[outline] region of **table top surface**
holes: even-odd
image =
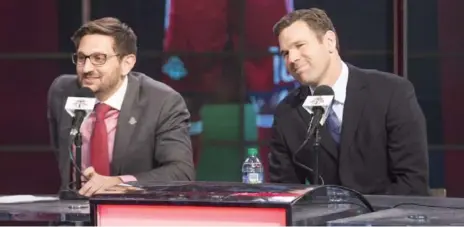
[[[453,225],[464,226],[464,210],[460,209],[449,209],[425,207],[406,207],[404,208],[396,208],[388,209],[366,214],[329,221],[329,225],[346,226],[360,226],[375,225],[380,226],[397,225],[419,226],[432,225],[436,226],[445,225]]]
[[[54,201],[36,202],[26,203],[4,204],[0,204],[0,221],[43,221],[47,222],[52,221],[88,221],[89,217],[90,209],[88,201],[65,201],[58,200]]]
[[[414,206],[415,207],[425,207],[423,208],[431,207],[435,207],[439,208],[450,207],[464,209],[464,198],[440,197],[434,197],[412,196],[399,196],[377,195],[367,195],[363,196],[372,204],[372,206],[378,209],[385,209],[408,206],[410,207]]]
[[[318,187],[296,184],[246,184],[235,182],[170,182],[168,183],[158,183],[149,185],[145,185],[138,190],[132,190],[119,194],[103,194],[97,195],[91,198],[91,202],[98,201],[98,202],[107,201],[147,201],[151,202],[162,201],[188,202],[209,203],[221,202],[222,203],[243,203],[258,204],[263,203],[289,205]]]
[[[354,217],[340,219],[333,223],[334,225],[342,223],[348,224],[369,221],[386,224],[390,219],[394,223],[403,221],[407,223],[427,220],[438,225],[444,220],[457,223],[459,219],[464,220],[464,199],[460,198],[425,197],[397,196],[366,195],[367,200],[379,211],[372,213],[359,215]],[[303,195],[314,188],[303,185],[282,185],[270,184],[254,185],[232,184],[226,183],[202,184],[201,186],[176,183],[162,186],[148,187],[150,191],[159,190],[155,193],[148,193],[151,197],[155,195],[166,196],[182,201],[182,199],[191,199],[195,196],[220,199],[227,202],[229,197],[235,201],[248,201],[253,200],[257,203],[270,203],[274,202],[289,203],[284,197]],[[26,203],[0,204],[0,221],[86,221],[91,220],[89,216],[91,203],[87,201],[71,201],[58,200],[50,201]],[[334,204],[316,205],[307,200],[309,210],[319,214],[329,214],[343,211],[345,205],[340,205],[334,210]],[[122,195],[119,197],[114,195],[102,198],[117,198],[121,200],[143,198],[143,192],[141,198],[135,193]],[[300,215],[305,215],[306,206],[297,203],[292,210]]]

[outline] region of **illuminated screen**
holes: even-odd
[[[211,207],[189,206],[175,206],[153,205],[97,205],[97,219],[96,226],[165,226],[169,225],[184,226],[190,226],[194,225],[203,226],[222,226],[226,225],[243,226],[286,226],[286,218],[285,209],[281,208],[257,208],[235,207]]]

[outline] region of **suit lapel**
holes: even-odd
[[[67,98],[71,96],[74,96],[79,89],[80,88],[76,78],[76,83],[72,83],[68,86],[62,89],[63,94],[62,97],[63,98],[62,102],[62,106],[60,106],[61,111],[59,131],[59,136],[66,140],[66,143],[69,143],[69,136],[72,124],[72,119],[73,119],[65,109],[66,101],[67,103]]]
[[[320,129],[321,141],[320,145],[334,158],[337,158],[338,156],[338,150],[337,145],[332,136],[327,128],[327,124],[323,124],[325,125],[321,128]]]
[[[115,174],[119,173],[120,164],[123,158],[125,153],[129,150],[129,146],[135,127],[141,122],[138,122],[140,113],[140,108],[138,108],[138,97],[140,86],[140,81],[135,77],[130,74],[128,76],[128,84],[127,89],[118,119],[115,138],[114,144],[113,157],[111,165],[111,172]]]
[[[302,122],[306,127],[307,128],[308,127],[312,117],[312,115],[307,112],[302,106],[302,104],[306,98],[307,96],[311,95],[311,93],[309,87],[305,86],[301,86],[299,89],[299,93],[297,95],[296,99],[300,101],[297,102],[297,111],[303,122]]]
[[[64,188],[68,187],[68,185],[72,178],[70,178],[71,174],[70,150],[69,149],[71,145],[72,141],[70,141],[70,132],[72,124],[72,118],[69,114],[65,109],[66,102],[68,97],[74,95],[79,90],[79,86],[76,79],[76,83],[72,83],[68,86],[63,87],[60,93],[60,106],[58,107],[61,111],[59,118],[58,134],[59,146],[61,147],[60,152],[61,152],[60,156],[59,165],[62,177],[62,187]]]
[[[306,128],[309,127],[309,124],[311,120],[312,116],[310,113],[308,113],[301,105],[297,107],[297,111],[299,115],[300,116],[302,121],[303,121],[302,124],[304,124]]]
[[[367,91],[367,85],[366,81],[362,77],[362,72],[355,67],[347,64],[349,68],[349,75],[346,93],[346,98],[344,106],[344,110],[342,127],[341,142],[340,146],[341,150],[341,153],[346,153],[349,149],[353,141],[366,101],[368,96]]]

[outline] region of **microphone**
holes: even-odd
[[[84,119],[88,117],[92,112],[97,101],[93,92],[90,88],[86,87],[82,87],[76,92],[75,96],[68,97],[65,105],[65,109],[69,115],[73,117],[73,120],[70,135],[75,136],[80,130],[81,124],[83,123]]]
[[[324,186],[324,180],[319,174],[319,148],[321,137],[319,134],[319,129],[325,122],[328,116],[328,110],[331,106],[333,102],[334,98],[334,92],[331,87],[325,85],[321,85],[316,88],[313,95],[307,97],[302,105],[303,108],[311,114],[312,113],[313,115],[308,127],[306,137],[302,144],[298,148],[293,156],[293,162],[299,166],[313,173],[315,177],[313,184],[318,185],[320,179]],[[314,150],[315,154],[315,164],[314,169],[304,165],[296,159],[297,154],[299,153],[313,136],[314,132],[316,135],[313,145]]]
[[[329,112],[328,110],[331,106],[333,102],[334,98],[334,92],[331,87],[325,85],[321,85],[316,88],[313,95],[307,97],[302,105],[304,109],[313,115],[309,128],[309,136],[311,137],[317,129],[323,126],[328,117]]]
[[[71,129],[69,137],[70,143],[68,148],[69,152],[69,156],[74,166],[74,187],[72,187],[75,191],[69,190],[64,190],[60,191],[60,199],[65,200],[85,200],[86,197],[79,195],[77,191],[81,188],[82,180],[81,182],[82,173],[81,169],[82,159],[81,154],[82,156],[82,140],[80,132],[80,128],[83,122],[92,112],[97,101],[93,92],[89,87],[83,87],[78,90],[74,96],[68,97],[65,106],[65,110],[73,117]],[[75,146],[75,154],[72,153],[73,145]]]

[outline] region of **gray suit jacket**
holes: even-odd
[[[156,81],[141,73],[131,72],[128,76],[128,87],[124,99],[118,121],[113,154],[113,159],[111,163],[111,175],[134,175],[140,184],[146,184],[157,181],[185,181],[194,180],[195,172],[190,137],[188,132],[190,115],[188,111],[184,100],[179,93],[161,82]],[[72,120],[71,116],[64,109],[67,97],[74,95],[79,88],[76,75],[64,75],[55,79],[48,92],[48,118],[51,136],[51,140],[57,159],[61,176],[61,189],[66,189],[70,183],[71,169],[69,146],[69,136]],[[129,124],[131,117],[136,118],[137,124]]]

